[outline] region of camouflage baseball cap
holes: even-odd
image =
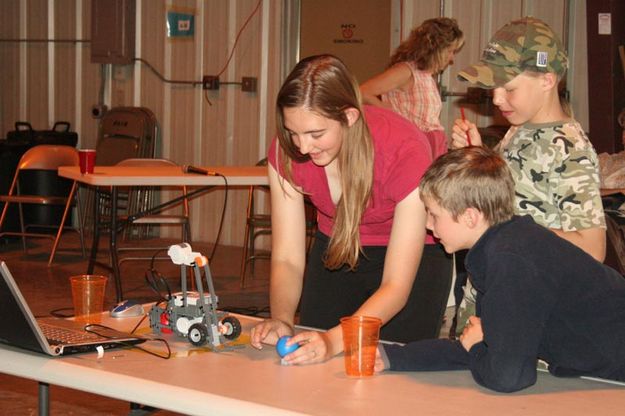
[[[529,70],[537,72],[551,72],[560,76],[565,73],[568,65],[567,54],[558,37],[547,24],[540,20],[532,17],[526,17],[507,24],[495,33],[484,50],[480,62],[463,69],[458,75],[458,80],[467,81],[480,87],[490,89],[500,86],[508,82],[525,70]]]

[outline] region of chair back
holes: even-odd
[[[126,159],[139,157],[148,158],[154,155],[154,146],[158,132],[157,122],[155,116],[149,109],[142,107],[116,107],[107,112],[101,120],[98,139],[96,146],[96,165],[105,166],[113,166]]]
[[[77,166],[79,163],[79,157],[78,152],[74,147],[62,145],[38,145],[30,149],[22,156],[18,165],[18,170],[55,170],[62,166]]]
[[[116,165],[119,161],[135,157],[139,155],[139,140],[133,137],[124,137],[117,136],[113,137],[105,137],[99,140],[96,146],[96,165],[101,166],[111,166]]]
[[[185,197],[187,193],[187,187],[183,185],[174,187],[157,187],[151,186],[147,187],[139,186],[133,187],[128,190],[126,212],[130,214],[148,209],[158,205],[160,200],[159,193],[163,188],[176,189]],[[180,165],[170,160],[162,158],[130,158],[119,162],[115,166],[154,168],[155,167],[176,167]],[[189,214],[189,200],[185,198],[178,204],[182,206],[182,213],[181,215],[188,218]],[[179,205],[177,204],[163,211],[167,211]],[[151,217],[157,217],[161,213],[156,213]],[[121,194],[120,199],[125,197]]]

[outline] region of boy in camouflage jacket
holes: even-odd
[[[605,219],[599,191],[598,159],[595,150],[578,122],[574,120],[563,106],[558,93],[558,83],[567,70],[568,59],[560,41],[550,27],[540,20],[527,17],[509,23],[499,30],[489,42],[479,63],[470,66],[459,73],[458,78],[483,88],[493,89],[493,102],[512,126],[497,147],[512,171],[516,186],[516,215],[529,214],[537,222],[584,250],[599,261],[604,261],[606,248]],[[452,135],[452,148],[467,146],[467,133],[473,145],[482,145],[476,125],[468,121],[456,120]]]

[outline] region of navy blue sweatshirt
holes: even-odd
[[[481,319],[484,338],[467,352],[458,341],[439,339],[420,341],[401,346],[388,344],[383,347],[390,364],[390,371],[429,371],[469,369],[477,383],[495,391],[514,392],[535,384],[537,357],[546,361],[552,375],[566,377],[583,375],[625,381],[625,278],[614,270],[598,262],[582,250],[536,223],[527,215],[492,227],[482,236],[466,256],[465,265],[477,294],[476,301],[476,313]]]

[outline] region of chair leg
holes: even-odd
[[[18,207],[20,226],[23,249],[24,252],[27,253],[26,236],[25,237],[26,230],[24,224],[23,208],[21,203],[18,203]]]
[[[72,205],[72,203],[77,186],[77,184],[74,180],[72,187],[68,196],[67,201],[59,227],[55,238],[50,256],[48,262],[48,266],[51,266],[58,246],[59,241],[63,231],[64,225],[70,209]],[[82,246],[82,240],[81,243]],[[84,244],[83,247],[84,250]]]
[[[4,223],[5,219],[7,215],[8,210],[9,202],[5,202],[3,207],[2,212],[0,215],[0,230],[2,230],[2,227]],[[1,236],[4,233],[0,233]]]

